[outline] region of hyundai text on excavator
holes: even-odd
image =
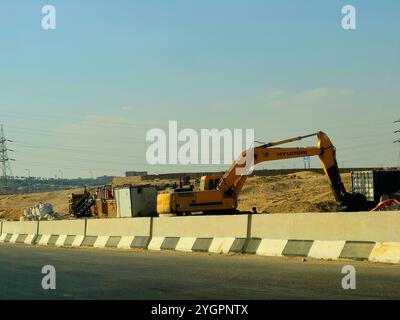
[[[197,212],[218,214],[235,213],[238,205],[238,198],[249,173],[257,164],[268,161],[318,156],[320,160],[322,167],[327,177],[335,199],[346,211],[358,211],[369,210],[371,206],[363,195],[357,194],[352,194],[347,192],[342,182],[336,158],[336,151],[330,140],[326,134],[322,132],[318,132],[313,134],[293,138],[276,142],[263,144],[243,152],[237,161],[235,161],[223,175],[203,176],[197,189],[186,191],[181,190],[177,191],[173,190],[167,193],[162,193],[157,196],[157,210],[159,214],[172,213],[179,215],[183,215]],[[275,146],[302,140],[313,136],[317,136],[317,145],[313,147],[294,147],[280,148]]]

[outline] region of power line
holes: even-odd
[[[143,136],[143,139],[136,139],[128,137],[121,137],[119,136],[114,138],[110,135],[99,135],[95,133],[90,133],[85,132],[83,136],[81,132],[70,130],[63,132],[53,132],[51,133],[47,130],[43,130],[25,127],[13,126],[12,131],[26,133],[24,132],[28,131],[30,136],[35,135],[51,137],[58,137],[79,140],[80,142],[84,138],[90,139],[91,137],[99,139],[103,142],[108,142],[125,143],[139,145],[148,145]],[[344,137],[340,136],[335,136],[335,140],[346,140],[365,139],[371,137],[376,137],[390,135],[392,134],[392,132],[385,132],[379,132],[371,134],[358,136],[348,136]]]
[[[12,118],[20,119],[24,119],[50,123],[53,122],[61,122],[68,125],[75,124],[73,123],[68,123],[68,121],[73,121],[77,124],[87,125],[91,126],[100,127],[102,126],[107,127],[126,128],[137,129],[142,129],[144,130],[161,127],[168,125],[168,122],[142,124],[138,125],[124,120],[118,121],[114,121],[109,119],[106,121],[87,118],[78,118],[55,115],[43,114],[23,113],[2,109],[0,109],[3,116],[5,114]],[[346,125],[342,125],[327,127],[322,128],[325,130],[331,130],[347,128],[362,127],[371,127],[386,126],[391,122],[376,122],[368,123],[362,122],[364,123],[357,123]],[[301,129],[301,128],[295,130],[310,130],[310,127]],[[313,131],[321,129],[320,126]],[[192,126],[193,129],[196,129],[195,126]],[[188,121],[185,121],[186,126]],[[400,122],[400,118],[399,120],[395,122]],[[293,131],[292,129],[287,131]]]
[[[7,116],[11,118],[27,120],[31,120],[50,123],[54,122],[63,123],[67,125],[76,124],[81,124],[87,126],[91,126],[100,127],[98,126],[110,127],[138,129],[145,129],[154,128],[156,124],[143,125],[139,125],[128,123],[125,121],[120,121],[116,122],[109,119],[105,123],[104,119],[96,121],[95,119],[79,118],[74,118],[58,116],[55,116],[40,114],[20,113],[11,111],[1,110],[2,114]],[[73,121],[73,123],[70,122]]]
[[[397,162],[397,167],[400,168],[400,147],[399,150]],[[395,143],[399,143],[400,145],[400,139],[398,139],[393,142]],[[393,133],[398,134],[400,133],[400,129],[398,130],[397,130]],[[400,119],[396,121],[395,120],[394,124],[400,123]]]
[[[43,130],[24,127],[13,126],[12,130],[16,133],[29,134],[29,136],[41,136],[50,137],[54,138],[59,137],[63,139],[74,140],[82,141],[84,139],[91,140],[95,139],[102,142],[120,143],[133,144],[145,144],[145,138],[141,139],[136,139],[128,137],[117,137],[113,138],[111,135],[99,135],[96,133],[86,132],[84,133],[71,130],[66,131],[62,132],[51,132],[51,133],[47,130]]]
[[[98,143],[93,143],[92,137],[100,138],[101,142],[113,142],[114,148],[117,142],[123,145],[132,144],[146,146],[148,142],[132,139],[125,137],[113,137],[106,134],[99,136],[89,131],[88,135],[71,130],[66,130],[66,134],[68,138],[73,135],[75,139],[79,139],[81,143],[70,146],[66,145],[64,140],[63,145],[57,144],[30,144],[25,141],[21,143],[17,142],[13,144],[19,146],[19,149],[28,149],[47,150],[48,153],[34,151],[34,155],[43,155],[46,157],[40,157],[40,161],[43,159],[56,158],[53,151],[57,150],[61,153],[67,153],[66,157],[59,158],[60,161],[65,160],[67,168],[87,170],[90,167],[79,166],[75,166],[73,162],[84,162],[90,166],[94,163],[105,164],[109,167],[114,168],[110,165],[125,166],[146,166],[144,151],[142,156],[136,154],[129,156],[127,151],[120,150],[104,147],[104,143],[101,144],[102,148]],[[57,136],[61,137],[65,137],[64,132],[51,132],[39,129],[15,126],[17,132],[21,130],[20,132],[28,131],[30,136],[36,136],[34,135],[53,137]],[[354,145],[345,145],[339,150],[352,150],[344,154],[353,157],[353,153],[357,150],[358,155],[361,159],[361,153],[370,151],[361,149],[371,149],[371,141],[367,144],[363,145],[358,144]],[[365,139],[375,137],[380,137],[393,134],[392,129],[389,133],[378,132],[360,136],[345,136],[337,137],[338,140],[346,140]],[[95,157],[92,159],[76,157],[79,154],[100,155],[111,158],[126,158],[128,162],[114,161],[107,159],[99,160]],[[37,162],[38,166],[47,166],[51,167],[54,163]],[[353,125],[356,126],[380,126],[380,123],[369,124],[368,123],[361,125]],[[89,146],[84,146],[85,138],[91,142]],[[25,159],[34,159],[31,154]],[[380,148],[386,148],[382,142]],[[130,159],[138,159],[134,162],[130,162]],[[202,167],[214,167],[214,165],[206,166],[202,165]],[[347,126],[341,126],[337,128],[342,128]],[[382,124],[387,125],[388,122]]]

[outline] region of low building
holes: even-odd
[[[139,176],[139,177],[146,176],[147,176],[148,172],[146,171],[127,171],[126,173],[126,177]]]

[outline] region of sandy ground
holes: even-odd
[[[252,177],[248,179],[242,191],[239,201],[239,210],[244,211],[251,211],[253,207],[256,207],[258,212],[266,212],[270,213],[289,212],[295,213],[302,212],[315,212],[336,211],[337,209],[334,199],[329,187],[327,179],[324,175],[311,172],[300,172],[295,174],[270,177]],[[80,193],[83,189],[77,189],[31,194],[25,194],[6,196],[0,196],[0,219],[17,220],[21,217],[24,208],[32,206],[40,202],[52,203],[55,211],[66,216],[68,215],[68,195],[72,192]],[[174,182],[171,180],[165,180],[143,181],[138,177],[126,178],[122,177],[114,179],[113,185],[134,184],[151,184],[156,185],[161,189]],[[344,174],[342,177],[348,191],[350,189],[350,174]]]
[[[55,211],[64,215],[68,214],[68,195],[74,192],[79,193],[83,190],[77,189],[72,190],[68,190],[49,192],[37,193],[29,194],[7,195],[0,195],[0,219],[19,220],[23,213],[24,208],[30,207],[35,205],[40,202],[52,204]]]
[[[256,207],[258,212],[277,213],[322,212],[338,211],[337,206],[325,175],[311,172],[299,172],[299,173],[281,176],[267,177],[252,177],[247,180],[239,199],[239,210],[244,211],[250,211],[252,207]],[[350,174],[343,174],[342,177],[346,190],[350,191],[351,187]]]

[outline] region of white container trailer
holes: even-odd
[[[114,191],[115,195],[117,210],[117,217],[120,218],[134,217],[155,216],[157,212],[157,190],[155,186],[133,186],[129,186],[117,187]]]

